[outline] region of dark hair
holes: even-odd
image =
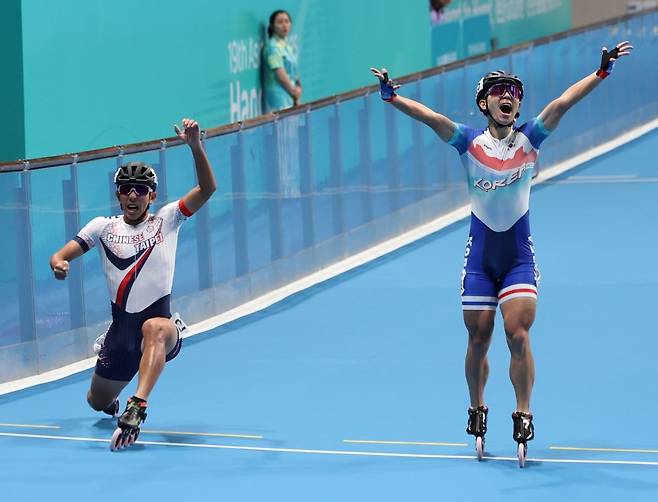
[[[429,0],[429,2],[430,10],[437,11],[435,12],[441,13],[443,12],[450,2],[450,0],[449,1],[441,0]]]
[[[291,23],[292,23],[292,19],[290,15],[287,11],[283,10],[276,10],[270,15],[268,29],[267,27],[268,38],[271,38],[274,33],[274,25],[276,18],[279,14],[283,14],[287,15]]]

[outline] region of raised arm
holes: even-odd
[[[198,184],[183,197],[182,200],[187,209],[192,213],[196,212],[211,196],[216,189],[216,181],[210,163],[201,143],[201,137],[198,123],[194,120],[185,118],[182,122],[184,127],[183,132],[176,124],[174,127],[177,134],[183,141],[189,145],[193,155],[198,182]]]
[[[379,79],[381,96],[385,101],[389,102],[396,108],[411,117],[422,122],[432,128],[441,139],[447,142],[452,138],[455,130],[455,125],[450,119],[443,115],[414,100],[397,95],[394,91],[400,87],[390,80],[386,69],[381,69],[371,68],[372,73]]]
[[[84,252],[79,243],[74,240],[71,240],[51,256],[50,261],[50,266],[56,279],[63,280],[67,277],[69,269],[69,262],[74,259],[81,256]]]
[[[559,97],[547,105],[541,113],[540,116],[546,128],[550,130],[554,130],[565,113],[573,106],[587,95],[603,81],[612,71],[614,65],[617,60],[622,57],[630,54],[633,48],[627,40],[619,43],[612,51],[608,51],[605,47],[602,50],[601,67],[596,72],[589,75],[571,86]]]

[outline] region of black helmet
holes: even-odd
[[[495,84],[506,83],[517,85],[523,93],[523,84],[519,77],[513,74],[508,73],[502,70],[498,70],[488,73],[479,80],[476,90],[476,104],[479,110],[479,101],[485,98],[488,92]],[[482,112],[486,114],[486,110]]]
[[[143,162],[132,161],[125,164],[118,168],[114,177],[114,183],[117,185],[129,183],[148,185],[154,192],[157,189],[157,176],[153,168],[149,165]]]

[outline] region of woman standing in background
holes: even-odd
[[[269,112],[292,107],[299,104],[302,92],[301,84],[297,68],[297,56],[296,52],[287,39],[293,24],[289,13],[283,10],[277,10],[272,13],[269,19],[268,32],[268,39],[264,48],[264,71],[265,111]]]

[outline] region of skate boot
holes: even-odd
[[[474,408],[470,407],[468,410],[468,424],[466,430],[467,434],[475,436],[475,444],[478,461],[483,460],[484,453],[485,435],[487,431],[487,420],[488,408],[483,405]]]
[[[527,441],[534,439],[534,427],[532,421],[533,417],[531,413],[515,411],[512,415],[514,427],[513,437],[517,444],[517,456],[519,463],[519,467],[523,468],[525,465],[527,453]]]
[[[105,409],[102,412],[114,418],[118,418],[119,414],[120,404],[118,399],[114,399],[116,400],[109,406]]]
[[[132,446],[136,441],[139,435],[141,424],[145,421],[147,416],[146,412],[147,402],[134,396],[129,399],[125,410],[122,415],[118,418],[118,426],[114,432],[110,442],[110,447],[111,451],[115,451],[124,447]]]

